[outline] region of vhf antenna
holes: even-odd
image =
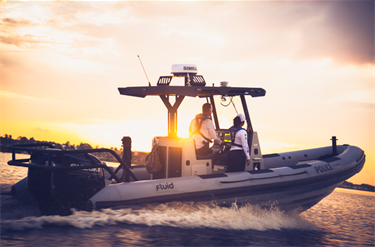
[[[149,80],[145,70],[142,63],[139,55],[136,56],[138,57],[144,72],[148,81],[149,86],[151,86],[151,84]]]

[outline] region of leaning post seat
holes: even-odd
[[[194,147],[196,158],[197,160],[212,159],[213,155],[212,153],[208,154],[202,155],[197,154],[196,152],[197,148],[196,150],[196,144],[194,139],[193,138]]]
[[[197,159],[194,142],[193,138],[172,138],[167,136],[165,137],[155,137],[153,140],[153,144],[159,145],[159,157],[162,167],[162,168],[159,172],[152,174],[152,179],[157,179],[178,177],[182,177],[196,175],[212,174],[212,161],[210,157],[203,159]]]

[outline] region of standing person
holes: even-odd
[[[245,164],[249,165],[250,163],[249,146],[248,148],[247,131],[243,127],[245,122],[245,118],[243,114],[238,114],[233,120],[233,125],[230,129],[231,142],[231,146],[230,151],[228,155],[228,167],[226,172],[230,172],[243,171],[245,170]]]
[[[195,140],[196,150],[196,155],[205,155],[210,153],[209,144],[213,139],[216,144],[221,144],[221,140],[218,137],[214,128],[212,120],[211,121],[212,108],[211,104],[205,103],[202,107],[202,114],[196,115],[194,119],[191,121],[189,129],[190,136]]]

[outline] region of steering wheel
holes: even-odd
[[[220,150],[219,148],[220,152],[223,152],[228,150],[229,151],[231,147],[231,144],[228,142],[222,142],[220,145]]]

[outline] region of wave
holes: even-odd
[[[101,226],[121,224],[137,224],[151,226],[168,226],[182,228],[206,228],[236,230],[256,230],[260,231],[288,229],[319,230],[316,226],[308,221],[302,218],[297,214],[286,214],[275,207],[268,209],[264,209],[257,206],[248,204],[238,207],[235,203],[230,207],[220,207],[213,204],[181,203],[167,203],[165,204],[151,205],[134,209],[130,208],[105,209],[89,212],[72,210],[73,214],[68,216],[33,216],[20,219],[13,219],[3,220],[1,223],[2,230],[15,230],[36,229],[51,225],[60,226],[69,226],[82,229],[89,228],[96,226]]]

